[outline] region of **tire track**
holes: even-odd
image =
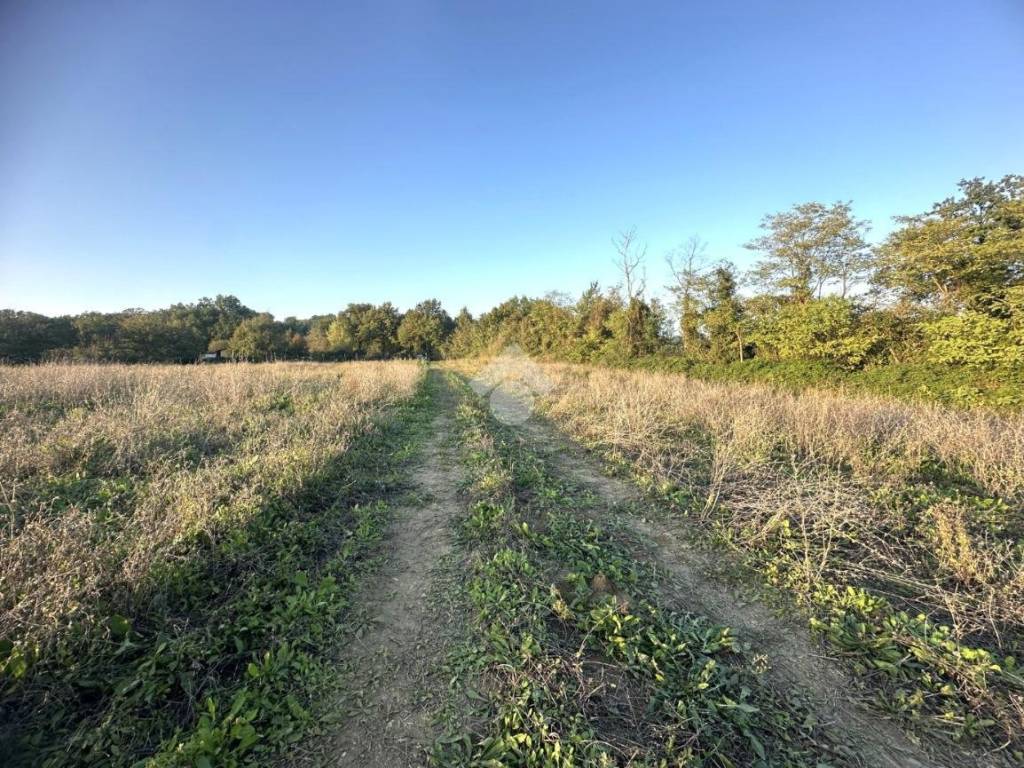
[[[644,499],[633,484],[601,474],[599,461],[548,424],[534,417],[518,425],[522,435],[562,478],[593,493],[598,502],[589,513],[610,529],[626,527],[638,558],[653,560],[667,577],[666,596],[678,609],[702,615],[733,629],[740,639],[751,644],[752,652],[768,663],[763,679],[782,696],[797,696],[804,700],[834,743],[854,760],[869,768],[960,768],[964,766],[1000,768],[1009,765],[1001,755],[967,752],[933,739],[922,745],[911,739],[896,723],[865,707],[850,694],[858,688],[847,669],[811,638],[805,624],[797,619],[782,617],[761,601],[734,588],[719,576],[727,565],[721,557],[688,544],[683,523],[646,520],[630,510]]]
[[[443,654],[442,641],[433,624],[429,595],[437,567],[453,547],[448,525],[458,510],[458,489],[461,478],[457,463],[449,457],[453,395],[442,375],[431,372],[439,388],[438,410],[419,465],[411,475],[417,500],[396,509],[387,540],[388,551],[377,576],[356,599],[356,604],[364,606],[371,616],[348,650],[345,662],[352,672],[344,687],[353,703],[339,732],[333,737],[329,765],[365,768],[399,768],[426,764],[426,749],[432,741],[431,721],[433,713],[430,694],[438,687],[430,675]]]

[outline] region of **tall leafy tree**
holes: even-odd
[[[335,352],[328,337],[328,331],[335,318],[335,315],[317,315],[308,320],[308,329],[305,335],[306,344],[308,353],[317,359],[328,359],[334,356]]]
[[[454,328],[446,346],[446,355],[450,357],[467,357],[478,353],[482,348],[478,324],[466,306],[462,307],[454,322]]]
[[[392,356],[398,351],[397,332],[401,316],[390,302],[377,306],[370,304],[349,304],[347,308],[338,314],[328,329],[327,335],[332,351],[360,359],[382,359]]]
[[[815,201],[796,205],[790,210],[765,216],[760,225],[765,234],[746,244],[746,248],[762,253],[762,258],[751,273],[754,281],[768,291],[787,295],[795,301],[806,301],[820,296],[827,285],[835,283],[845,297],[853,284],[867,275],[870,259],[866,240],[867,222],[854,218],[850,202],[837,202],[830,206]]]
[[[1008,175],[992,183],[980,178],[960,181],[959,194],[937,203],[927,212],[914,216],[897,217],[900,228],[891,234],[879,251],[879,262],[876,278],[879,284],[894,291],[903,299],[947,311],[969,308],[982,309],[998,304],[1006,289],[1024,283],[1024,175]]]
[[[240,322],[231,336],[228,349],[233,358],[253,361],[268,360],[284,353],[288,347],[284,329],[280,323],[275,322],[272,315],[268,313],[260,313]]]
[[[76,356],[93,360],[117,360],[122,328],[123,313],[110,313],[88,312],[74,317],[73,322],[78,340],[76,348]]]
[[[533,354],[547,357],[561,355],[570,343],[575,326],[575,318],[567,297],[553,293],[542,299],[533,300],[530,304],[528,313],[519,324],[519,342],[523,349]]]
[[[136,311],[123,313],[120,318],[116,344],[113,351],[113,358],[128,362],[183,362],[194,361],[206,348],[207,342],[198,329],[178,313],[169,310],[152,312]]]
[[[738,295],[738,286],[735,269],[729,262],[723,262],[714,268],[704,284],[704,309],[701,320],[708,341],[709,351],[713,358],[721,361],[732,360],[744,360],[744,306]]]
[[[408,354],[435,359],[440,356],[443,345],[454,329],[454,322],[436,299],[421,302],[403,316],[397,330],[397,341],[402,351]]]

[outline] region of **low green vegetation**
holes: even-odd
[[[0,505],[9,524],[0,539],[0,688],[5,766],[262,766],[318,729],[321,703],[336,680],[335,653],[344,634],[352,587],[372,562],[389,515],[389,498],[403,483],[404,466],[417,449],[433,411],[433,396],[415,363],[390,363],[323,367],[282,365],[258,368],[79,368],[7,369],[1,373],[6,435],[33,440],[0,449],[4,472]]]
[[[822,737],[813,718],[794,701],[781,701],[762,685],[751,661],[728,630],[701,617],[675,612],[660,602],[654,570],[633,558],[624,544],[588,518],[586,509],[595,499],[558,481],[516,433],[498,425],[476,397],[466,390],[458,415],[459,438],[472,479],[467,511],[457,527],[470,571],[463,584],[464,599],[473,615],[468,639],[453,651],[454,688],[473,692],[462,730],[455,728],[438,742],[433,759],[436,765],[551,766],[642,766],[835,765],[843,762]]]
[[[643,356],[620,364],[623,368],[680,373],[710,381],[731,381],[768,384],[793,391],[814,387],[836,389],[854,393],[877,394],[913,401],[935,402],[958,408],[985,407],[1014,412],[1024,406],[1024,367],[1000,366],[979,370],[957,365],[943,365],[924,362],[879,364],[851,370],[826,361],[754,359],[742,362],[718,362],[697,360],[672,354]]]

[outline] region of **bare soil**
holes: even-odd
[[[444,691],[433,675],[443,656],[443,645],[429,597],[441,560],[452,550],[449,522],[458,511],[458,490],[461,476],[450,453],[452,395],[444,383],[440,403],[420,464],[413,472],[412,480],[415,498],[396,510],[387,538],[387,552],[377,574],[355,598],[355,604],[366,608],[369,619],[346,653],[345,664],[352,672],[344,687],[349,698],[342,727],[331,740],[327,764],[337,766],[358,766],[362,768],[399,768],[424,765],[432,738],[431,723],[433,711],[430,691]]]

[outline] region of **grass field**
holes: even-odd
[[[794,394],[754,384],[703,383],[683,376],[531,362],[513,357],[427,367],[413,362],[196,366],[42,366],[0,368],[0,751],[12,765],[225,766],[245,765],[460,766],[1006,766],[1024,761],[1024,680],[1018,667],[1024,636],[1024,418],[812,390]]]
[[[4,526],[0,547],[0,667],[2,671],[4,754],[19,755],[26,765],[128,764],[149,756],[157,764],[189,764],[201,758],[226,761],[245,755],[252,759],[289,741],[306,721],[310,692],[323,680],[322,647],[335,624],[343,621],[349,572],[380,533],[386,460],[395,447],[373,444],[393,419],[408,418],[423,372],[413,363],[239,365],[206,367],[51,366],[8,368],[0,372],[0,489]]]
[[[979,737],[1024,747],[1024,679],[1017,664],[1024,641],[1024,419],[906,404],[882,398],[842,396],[819,390],[794,395],[763,386],[707,383],[678,376],[553,366],[544,371],[556,383],[546,410],[558,424],[631,474],[676,515],[686,516],[695,535],[709,537],[732,552],[767,582],[788,594],[809,616],[810,625],[831,641],[877,691],[885,709],[911,720],[926,719],[955,738]]]

